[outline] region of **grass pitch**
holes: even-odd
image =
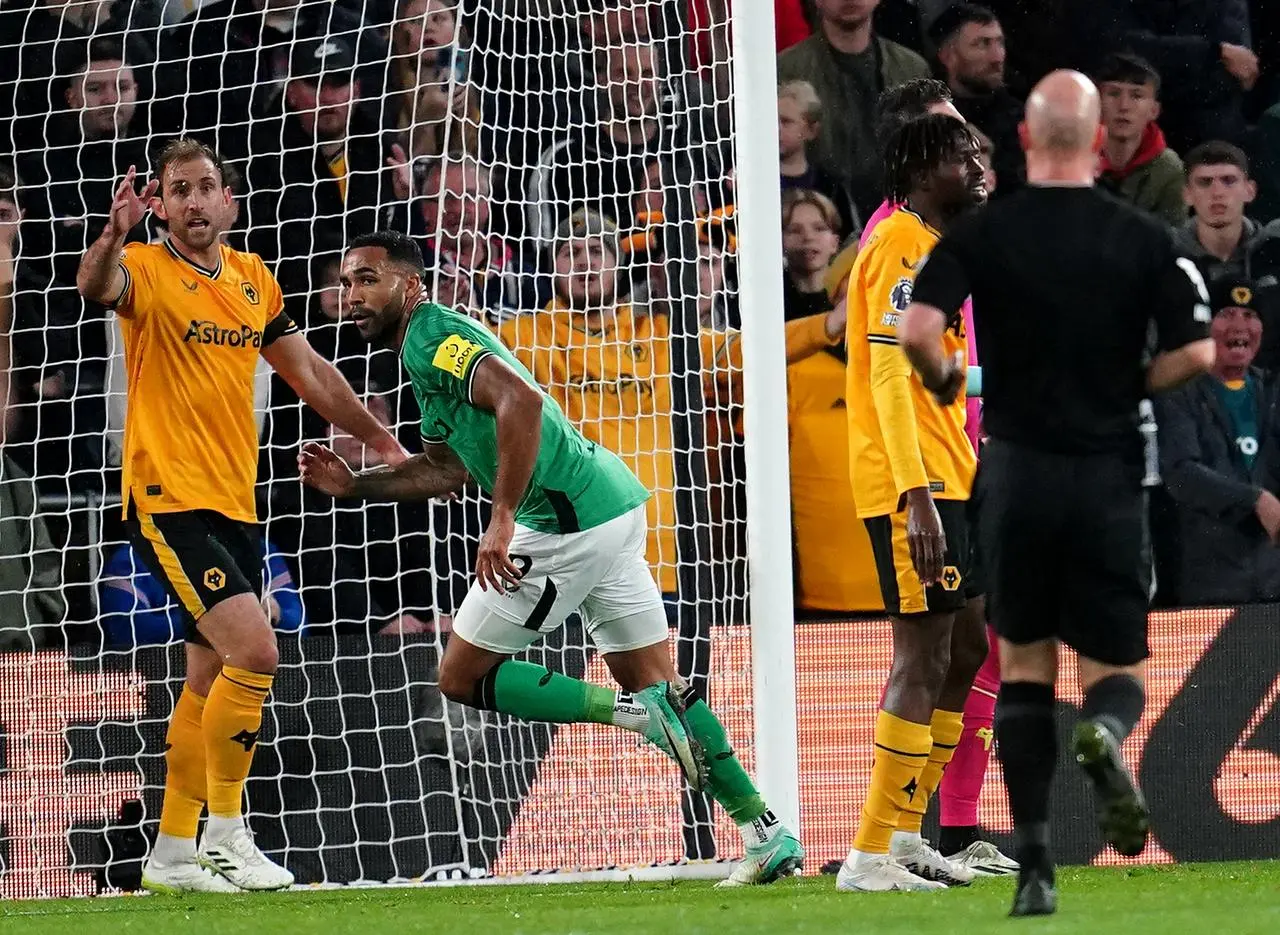
[[[202,935],[305,935],[380,935],[384,933],[448,933],[454,935],[782,935],[792,933],[874,933],[878,935],[971,935],[1030,930],[1039,935],[1114,933],[1128,935],[1272,935],[1280,932],[1280,862],[1255,862],[1113,869],[1073,868],[1060,872],[1060,913],[1046,919],[1006,919],[1013,886],[1012,880],[987,880],[970,887],[933,894],[837,894],[832,877],[805,878],[749,890],[717,891],[708,883],[498,886],[297,892],[235,896],[109,898],[0,904],[0,931],[92,935],[195,933]]]

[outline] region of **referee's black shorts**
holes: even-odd
[[[992,439],[985,447],[980,467],[983,500],[979,518],[979,538],[988,581],[988,615],[1000,636],[1018,645],[1056,637],[1087,658],[1111,665],[1133,665],[1148,656],[1147,625],[1151,578],[1151,562],[1141,467],[1113,454],[1077,455],[1048,453]]]
[[[218,602],[249,592],[260,598],[263,587],[263,561],[258,527],[254,524],[235,521],[215,511],[201,510],[165,513],[140,513],[131,501],[126,524],[131,544],[149,572],[157,578],[182,609],[187,642],[206,643],[196,629],[195,623]]]

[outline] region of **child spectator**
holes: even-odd
[[[835,205],[824,195],[814,191],[792,189],[784,193],[782,211],[783,241],[786,269],[784,287],[784,312],[786,320],[827,312],[833,305],[824,283],[827,269],[839,248],[838,226],[839,218]]]
[[[1115,54],[1108,57],[1098,69],[1095,77],[1101,96],[1101,114],[1107,137],[1100,158],[1100,183],[1122,199],[1176,226],[1186,219],[1186,207],[1182,195],[1183,166],[1180,158],[1166,143],[1164,135],[1156,121],[1160,114],[1160,76],[1148,63],[1132,54]]]
[[[822,115],[822,103],[809,82],[798,80],[785,83],[778,88],[779,148],[781,171],[781,188],[784,194],[797,189],[819,193],[831,201],[838,212],[837,238],[841,240],[856,232],[859,226],[855,209],[844,186],[832,172],[808,157],[807,148],[820,135]]]

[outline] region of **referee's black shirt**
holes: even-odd
[[[1191,261],[1178,258],[1170,233],[1161,223],[1095,188],[1033,186],[978,210],[954,224],[931,253],[914,284],[913,300],[951,312],[972,295],[979,362],[982,367],[984,431],[992,438],[1049,452],[1142,454],[1137,412],[1145,390],[1145,367],[1153,323],[1157,349],[1169,351],[1207,337],[1211,315],[1202,280]]]

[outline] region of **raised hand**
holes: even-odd
[[[398,143],[392,145],[391,150],[392,155],[386,159],[386,166],[392,170],[392,183],[393,193],[398,200],[407,201],[412,193],[412,169],[406,153],[402,146]]]
[[[350,496],[355,489],[355,477],[348,465],[329,448],[318,443],[310,442],[303,446],[298,456],[299,471],[302,482],[310,487],[335,498]]]
[[[148,181],[140,193],[135,188],[137,170],[132,164],[116,190],[111,207],[107,228],[114,237],[123,238],[125,234],[143,220],[149,208],[150,200],[158,193],[159,181],[155,179]]]

